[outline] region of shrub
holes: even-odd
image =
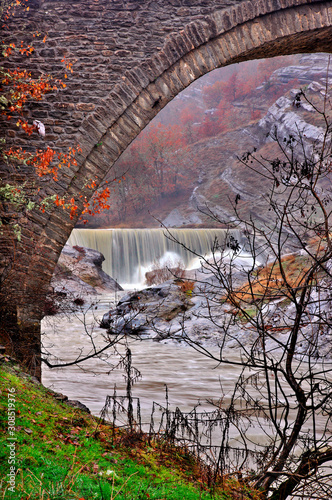
[[[156,259],[153,264],[151,270],[145,274],[146,283],[148,286],[160,284],[170,279],[177,278],[183,278],[185,273],[185,268],[183,262],[179,260],[179,261],[175,263],[170,259],[166,261],[162,264],[160,259]]]
[[[178,285],[182,292],[186,293],[189,297],[190,296],[192,295],[195,284],[193,281],[186,280],[178,283]]]
[[[83,306],[85,302],[85,300],[83,298],[79,297],[78,297],[74,299],[73,302],[75,305],[79,306]]]
[[[47,296],[44,305],[44,311],[43,309],[44,316],[52,316],[56,315],[59,311],[60,310],[59,306],[55,301],[53,297],[53,296],[48,295],[50,296]]]

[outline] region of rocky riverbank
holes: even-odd
[[[123,290],[121,286],[111,277],[102,270],[102,263],[105,259],[103,254],[93,249],[77,246],[72,247],[66,244],[63,249],[54,272],[46,305],[46,314],[53,314],[61,310],[71,308],[82,305],[87,301],[89,302],[91,298],[99,295]]]
[[[278,349],[286,342],[296,315],[296,309],[294,303],[288,300],[286,295],[270,296],[261,306],[251,299],[239,309],[235,307],[233,302],[225,299],[227,292],[220,282],[215,264],[211,263],[211,267],[190,271],[183,271],[180,277],[171,279],[159,284],[139,291],[125,292],[115,306],[100,318],[100,327],[107,329],[109,337],[120,334],[149,337],[158,342],[183,342],[208,348],[222,345],[226,348],[240,350],[244,348],[250,348],[259,342],[257,323],[257,314],[263,314],[264,327],[269,333],[266,344],[269,350]],[[104,259],[101,253],[91,249],[66,245],[59,260],[52,282],[52,299],[61,310],[89,304],[99,295],[103,295],[123,290],[118,284],[100,268]],[[314,357],[331,357],[332,334],[328,326],[332,315],[330,296],[331,283],[324,283],[321,289],[319,298],[312,297],[307,323],[303,325],[297,344],[297,354],[303,354],[312,349],[312,337],[316,337]],[[248,280],[248,264],[240,256],[232,265],[232,286],[234,290],[245,287]],[[285,258],[285,266],[291,266],[289,273],[303,265],[301,251]],[[324,323],[317,321],[317,314],[324,315]]]
[[[204,464],[184,449],[170,444],[166,447],[164,438],[148,438],[142,433],[118,429],[101,419],[91,415],[77,401],[71,402],[62,394],[58,394],[36,382],[12,360],[0,355],[0,488],[4,498],[20,499],[59,498],[64,500],[102,498],[155,498],[203,500],[223,499],[229,490],[234,498],[250,499],[252,495],[247,495],[238,482],[224,478],[216,482],[214,494],[210,494],[206,480]],[[9,442],[9,415],[16,424],[10,430],[16,435]]]

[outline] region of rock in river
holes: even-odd
[[[78,297],[84,295],[99,295],[97,294],[122,290],[121,286],[112,278],[102,270],[102,263],[105,259],[101,253],[93,249],[76,246],[72,247],[66,244],[62,251],[53,276],[51,284],[55,293],[62,294],[67,294]]]

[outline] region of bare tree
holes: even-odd
[[[222,366],[237,365],[241,367],[241,373],[229,400],[217,403],[228,420],[224,428],[216,472],[234,472],[241,462],[243,480],[249,485],[262,490],[263,497],[278,500],[289,498],[331,499],[332,495],[332,421],[332,347],[331,340],[332,312],[331,299],[332,279],[331,186],[332,156],[331,123],[327,109],[329,95],[327,87],[322,108],[310,101],[302,90],[296,96],[293,106],[300,106],[303,100],[315,110],[321,125],[321,134],[311,145],[307,140],[305,130],[298,129],[296,134],[286,137],[280,135],[277,129],[270,135],[278,146],[279,155],[271,159],[261,157],[255,152],[248,153],[238,160],[269,182],[269,191],[264,195],[270,213],[265,222],[245,219],[239,213],[239,196],[234,203],[234,222],[243,230],[245,244],[228,237],[228,246],[232,251],[232,257],[225,258],[225,247],[215,242],[212,258],[201,256],[202,270],[210,276],[208,287],[205,279],[196,283],[196,294],[202,294],[206,300],[199,316],[209,319],[212,328],[219,332],[219,355],[210,351],[192,336],[183,321],[183,336],[190,345],[217,361]],[[252,254],[252,264],[239,270],[236,261],[242,245]],[[252,427],[261,432],[259,442],[254,442],[248,433]],[[235,346],[238,356],[236,360],[230,356],[229,345]],[[231,459],[239,448],[242,452],[240,463]],[[169,231],[167,236],[175,240]]]

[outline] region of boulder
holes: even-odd
[[[193,305],[188,294],[184,293],[178,285],[171,280],[160,285],[148,288],[140,291],[127,294],[119,301],[115,309],[111,310],[104,315],[100,324],[100,328],[108,328],[110,334],[128,333],[132,334],[145,333],[153,328],[153,325],[156,321],[168,324],[174,319],[181,316],[185,311],[190,309]]]
[[[198,214],[194,213],[189,214],[188,216],[184,216],[180,211],[180,210],[176,208],[171,211],[168,215],[162,222],[163,226],[166,227],[180,227],[184,225],[193,224],[200,224],[203,222],[202,221]]]
[[[112,278],[102,270],[102,263],[105,259],[103,255],[96,250],[77,246],[73,247],[65,244],[59,259],[52,279],[51,286],[56,294],[76,296],[87,295],[97,295],[103,293],[119,291],[123,288]]]
[[[77,400],[69,400],[65,401],[65,404],[74,408],[79,409],[84,412],[90,414],[91,414],[90,409],[85,405],[79,401]]]

